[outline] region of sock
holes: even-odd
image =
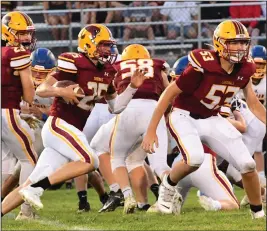
[[[159,185],[157,184],[152,184],[150,187],[150,189],[156,198],[157,199],[158,199],[159,191]]]
[[[79,202],[82,204],[86,204],[87,202],[87,191],[79,191],[77,194],[79,198]]]
[[[167,178],[167,183],[172,186],[176,186],[177,184],[178,183],[174,183],[170,178],[170,175],[168,175]]]
[[[124,187],[126,188],[122,189],[122,192],[124,196],[124,198],[126,198],[133,195],[132,190],[130,187]]]
[[[48,177],[45,178],[36,183],[31,185],[31,187],[38,188],[36,187],[40,187],[44,189],[45,190],[51,186],[51,184],[48,178]]]
[[[5,216],[4,215],[1,211],[1,217]]]
[[[100,199],[100,200],[103,205],[106,203],[109,197],[107,193],[106,192],[98,198]]]
[[[119,184],[115,183],[113,185],[112,183],[109,187],[110,191],[117,192],[118,192],[120,188]]]
[[[254,213],[258,212],[262,210],[262,205],[251,205],[250,203],[250,207],[251,211],[255,212]]]

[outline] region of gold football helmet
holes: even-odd
[[[139,44],[132,44],[128,46],[123,50],[121,57],[121,60],[138,59],[150,59],[150,55],[147,49],[143,46]]]
[[[112,36],[112,35],[109,29],[105,26],[101,24],[91,24],[86,26],[79,32],[78,39],[78,51],[85,54],[88,58],[97,60],[103,63],[110,62],[111,64],[113,59],[114,61],[114,56],[118,56],[115,52],[111,52],[114,47],[116,43]]]
[[[35,31],[34,25],[30,17],[26,14],[22,12],[18,11],[14,11],[5,15],[2,19],[2,40],[5,40],[9,46],[18,46],[22,45],[25,48],[30,50],[34,50],[35,44],[36,44]],[[22,38],[24,36],[21,36],[28,33],[30,36]]]
[[[235,63],[239,63],[244,61],[247,59],[249,52],[250,41],[250,37],[248,32],[246,28],[241,22],[234,20],[225,20],[218,25],[214,32],[213,39],[213,43],[215,51],[217,51],[219,55],[230,62]],[[238,43],[236,42],[240,42],[241,44],[245,45],[245,49],[230,49],[228,45]]]

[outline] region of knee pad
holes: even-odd
[[[119,167],[126,167],[125,159],[123,158],[111,158],[111,165],[112,171],[113,173],[115,169]]]
[[[197,153],[192,153],[190,156],[189,162],[187,159],[187,164],[192,167],[200,167],[201,165],[204,161],[205,157],[205,153],[200,151]]]
[[[249,158],[249,159],[240,164],[240,173],[243,174],[250,172],[252,172],[256,169],[256,165],[255,161],[251,158]]]

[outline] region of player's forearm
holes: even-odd
[[[122,112],[127,106],[131,99],[138,89],[139,88],[134,88],[129,85],[125,90],[124,92],[117,96],[113,99],[109,100],[107,100],[107,102],[112,113],[114,114],[118,114]]]
[[[41,97],[43,98],[54,97],[59,97],[60,95],[60,88],[51,86],[52,85],[45,84],[41,84],[36,90],[36,94]]]

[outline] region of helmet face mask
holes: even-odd
[[[113,47],[116,46],[114,41],[100,41],[100,43],[96,46],[96,50],[94,54],[94,57],[102,64],[108,63],[113,64],[116,59],[118,54],[114,52],[113,51]]]
[[[248,56],[249,52],[250,40],[240,40],[237,39],[233,40],[229,40],[225,42],[225,48],[223,52],[223,57],[228,61],[232,63],[240,63],[246,60]],[[238,43],[242,43],[240,44],[244,45],[245,49],[234,49],[230,47],[233,47],[238,46]]]

